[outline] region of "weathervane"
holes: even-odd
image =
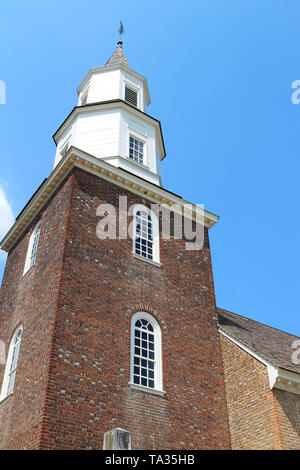
[[[118,44],[122,45],[122,34],[124,34],[124,30],[125,32],[124,27],[122,21],[120,21],[120,25],[119,30],[120,38]]]

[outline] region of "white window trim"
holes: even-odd
[[[146,206],[141,204],[136,204],[133,209],[133,222],[132,227],[133,231],[132,238],[132,252],[134,256],[145,261],[153,262],[157,265],[161,266],[160,262],[159,237],[159,224],[158,219],[155,213],[150,209]],[[149,259],[137,254],[135,251],[136,229],[136,213],[141,210],[147,212],[148,215],[151,215],[152,224],[153,238],[153,260]]]
[[[7,393],[7,389],[9,378],[11,374],[10,370],[13,357],[13,355],[15,344],[15,339],[16,337],[19,333],[21,330],[23,333],[23,326],[19,325],[15,330],[10,342],[8,354],[5,369],[4,375],[0,397],[0,402],[4,400],[6,398],[14,392]],[[17,371],[18,361],[19,357],[19,353],[18,355],[16,367],[14,370]],[[22,342],[22,337],[20,341]]]
[[[141,311],[136,313],[132,316],[131,323],[131,355],[130,376],[130,380],[129,384],[131,388],[148,392],[153,394],[160,395],[164,395],[165,393],[163,389],[162,374],[162,352],[161,333],[161,329],[159,324],[155,318],[147,312]],[[135,323],[140,319],[144,319],[150,322],[153,328],[154,340],[155,361],[154,372],[154,388],[152,388],[140,385],[134,384],[134,361],[135,353],[134,355],[135,339]]]
[[[137,254],[134,251],[133,256],[133,257],[139,260],[141,260],[150,264],[159,268],[163,268],[162,267],[161,263],[154,261],[150,259],[149,259]]]
[[[34,241],[35,236],[37,229],[41,227],[41,220],[39,220],[39,221],[35,226],[31,234],[28,246],[25,264],[24,268],[23,277],[29,270],[29,269],[35,265],[35,263],[31,265],[31,258]],[[38,240],[38,244],[39,246],[39,242]],[[37,250],[38,252],[38,248],[37,246]]]

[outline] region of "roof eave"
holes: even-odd
[[[218,325],[218,329],[220,333],[242,349],[267,367],[267,370],[270,388],[271,390],[275,388],[291,392],[292,393],[300,394],[300,375],[294,371],[282,368],[277,364],[271,362],[262,355],[253,350],[250,346],[238,339],[231,333],[227,332],[225,327],[224,329],[219,323]]]

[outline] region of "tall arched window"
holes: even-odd
[[[39,240],[40,237],[41,221],[39,221],[34,228],[30,238],[28,248],[25,265],[24,270],[24,274],[35,264]]]
[[[159,263],[159,231],[158,220],[155,214],[148,207],[141,205],[135,205],[133,212],[133,253],[143,258]]]
[[[156,319],[147,312],[139,312],[132,316],[131,327],[131,385],[140,388],[145,388],[162,392],[162,371],[161,348],[161,332],[160,327]]]
[[[13,393],[18,361],[21,341],[22,340],[23,328],[20,324],[15,331],[11,340],[8,353],[4,376],[3,380],[1,393],[0,400],[2,400],[12,393]]]

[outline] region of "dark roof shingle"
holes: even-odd
[[[265,359],[273,365],[296,373],[300,373],[300,365],[292,363],[292,354],[296,351],[292,347],[292,342],[299,339],[298,337],[247,318],[219,308],[217,308],[218,320],[219,327],[227,334]]]

